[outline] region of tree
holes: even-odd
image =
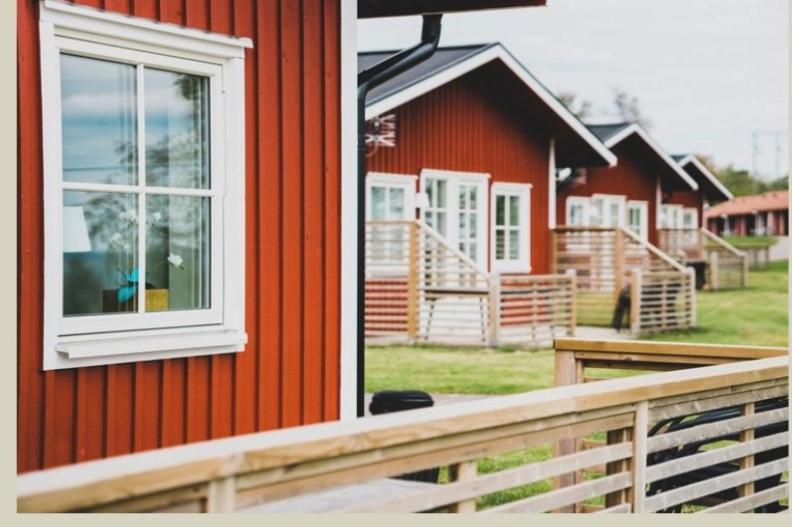
[[[582,98],[571,92],[560,92],[557,97],[572,113],[580,119],[583,120],[591,116],[592,104],[589,100]]]
[[[648,130],[652,125],[651,121],[641,113],[638,98],[629,94],[618,86],[613,89],[613,98],[612,103],[616,111],[621,119],[626,122],[633,122]]]

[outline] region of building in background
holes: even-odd
[[[776,190],[757,195],[740,196],[707,209],[705,213],[708,229],[719,235],[756,236],[766,235],[775,236],[788,236],[789,224],[789,191]]]

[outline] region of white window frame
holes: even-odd
[[[672,204],[661,204],[660,215],[661,228],[668,229],[681,229],[683,226],[683,222],[682,217],[683,209],[682,205]]]
[[[640,232],[636,234],[644,241],[648,240],[648,201],[638,200],[628,200],[626,208],[625,228],[630,229],[629,214],[631,209],[638,209],[640,216]]]
[[[681,227],[688,229],[698,229],[699,224],[698,215],[698,209],[694,207],[684,207],[682,213],[682,220]],[[685,220],[686,216],[692,218],[691,226],[685,226]]]
[[[591,205],[589,197],[577,196],[571,196],[566,198],[565,207],[565,221],[567,226],[579,226],[583,227],[590,226],[590,219],[589,214]],[[581,205],[583,212],[582,223],[575,225],[571,223],[571,216],[572,218],[571,210],[574,205]]]
[[[403,220],[412,220],[416,218],[415,209],[415,200],[417,175],[376,172],[368,172],[366,178],[366,217],[368,221],[372,216],[372,187],[396,188],[403,189],[405,198],[403,211],[404,215]]]
[[[476,186],[479,191],[480,201],[480,220],[477,225],[477,246],[476,257],[472,260],[483,270],[486,264],[486,253],[488,245],[487,236],[487,222],[489,217],[487,193],[490,173],[465,172],[433,169],[422,169],[420,177],[420,184],[421,192],[425,193],[427,181],[431,179],[441,179],[446,181],[447,201],[447,231],[446,235],[448,243],[458,251],[459,232],[458,225],[458,202],[457,197],[459,185],[464,184]],[[420,213],[422,221],[426,211],[422,209]]]
[[[531,262],[531,195],[532,185],[528,184],[499,182],[495,182],[491,185],[490,194],[490,260],[491,270],[497,272],[512,272],[531,273]],[[498,196],[510,197],[515,196],[519,198],[521,202],[520,222],[518,228],[518,235],[520,242],[518,259],[496,259],[496,200]],[[508,235],[503,240],[508,241]],[[507,249],[503,254],[508,254]]]
[[[607,226],[600,223],[599,227],[603,226],[612,228],[617,227],[624,227],[626,219],[626,204],[627,198],[625,195],[603,194],[593,194],[590,199],[589,222],[590,223],[595,208],[594,204],[595,200],[599,199],[603,200],[603,212],[608,209],[610,204],[616,202],[618,207],[617,218],[617,223],[615,226],[607,225]],[[605,218],[600,218],[601,220]]]
[[[244,326],[245,225],[244,76],[244,49],[253,46],[250,40],[209,33],[64,3],[45,0],[40,5],[40,39],[44,182],[44,305],[43,366],[45,370],[243,351],[247,339]],[[90,184],[64,183],[62,177],[60,53],[65,51],[73,54],[206,76],[210,84],[211,189],[184,189],[143,187],[143,181],[127,186]],[[204,196],[211,198],[211,304],[210,309],[149,313],[63,317],[63,262],[61,233],[62,195],[64,189],[146,193]],[[142,271],[146,252],[141,242],[138,248]],[[145,142],[139,121],[138,139],[141,150]],[[143,93],[138,93],[138,116],[142,109]],[[138,217],[142,217],[143,200],[138,199]],[[137,66],[139,86],[143,69]]]

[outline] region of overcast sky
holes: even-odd
[[[638,97],[641,110],[653,123],[650,133],[671,153],[693,152],[713,156],[716,162],[750,169],[753,162],[752,131],[786,130],[788,126],[788,0],[548,0],[548,7],[504,10],[444,16],[441,46],[500,41],[540,79],[555,92],[572,92],[592,101],[595,111],[609,107],[616,86]],[[405,48],[416,40],[421,26],[419,17],[359,21],[358,35],[360,50]],[[766,179],[775,173],[774,135],[762,132],[757,167]],[[782,136],[781,173],[787,172],[786,135]]]

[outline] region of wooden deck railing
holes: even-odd
[[[650,462],[656,462],[658,457],[650,454],[682,444],[679,440],[712,444],[721,439],[727,443],[729,433],[739,431],[739,439],[714,450],[690,451],[683,457],[666,456],[667,462],[645,467],[645,483],[654,496],[644,498],[644,512],[651,512],[674,507],[679,508],[682,504],[699,505],[703,502],[718,503],[710,511],[743,512],[776,500],[788,494],[788,485],[783,485],[755,493],[751,481],[765,476],[752,469],[755,454],[788,446],[787,424],[777,435],[759,440],[753,435],[757,427],[788,420],[786,411],[765,414],[761,422],[749,421],[740,416],[753,415],[760,402],[788,396],[788,378],[778,378],[767,381],[715,390],[694,397],[682,396],[649,405],[646,418],[650,429],[661,430],[666,420],[675,424],[683,418],[689,420],[702,413],[726,408],[738,413],[714,426],[690,427],[687,432],[673,431],[667,435],[655,434],[644,438],[646,451]],[[592,341],[570,338],[557,340],[555,344],[555,368],[556,386],[608,381],[615,374],[622,375],[630,371],[674,371],[735,363],[754,364],[775,358],[789,360],[786,348],[631,341]],[[738,459],[740,470],[699,484],[674,490],[666,483],[686,470],[705,469]],[[583,438],[567,439],[556,444],[556,456],[567,456],[588,448],[598,448],[623,441],[630,430],[610,432],[605,439],[592,440]],[[729,490],[727,482],[737,480],[745,482],[734,500],[705,500],[717,490]],[[559,487],[571,485],[583,478],[580,472],[559,477],[556,483]],[[605,504],[610,507],[623,500],[623,496],[610,495]],[[624,469],[617,465],[610,465],[603,471],[608,475]]]
[[[521,344],[529,347],[550,346],[554,337],[574,335],[574,277],[570,275],[502,275],[484,272],[468,256],[452,246],[437,231],[418,221],[369,221],[367,225],[365,318],[366,338],[369,343],[384,343],[396,341],[473,345]]]
[[[683,263],[693,261],[705,262],[707,267],[706,278],[706,287],[714,290],[728,288],[746,287],[747,281],[747,274],[749,259],[746,253],[739,250],[715,234],[705,228],[699,229],[660,229],[660,248],[668,254]]]
[[[768,487],[767,480],[787,470],[786,453],[769,461],[763,454],[788,444],[786,408],[764,411],[761,401],[787,395],[788,358],[773,357],[575,385],[336,423],[327,423],[163,449],[22,475],[17,479],[17,507],[21,512],[94,511],[133,511],[254,512],[277,500],[438,466],[449,466],[450,481],[397,495],[378,495],[346,504],[337,511],[413,512],[443,509],[453,512],[474,512],[479,498],[582,470],[590,477],[569,481],[562,488],[533,488],[534,492],[519,498],[512,494],[497,495],[497,503],[478,501],[483,512],[544,512],[572,507],[580,511],[625,512],[661,511],[711,495],[715,490],[738,486],[742,491],[732,499],[716,503],[709,510],[749,510],[783,498],[789,490],[787,482]],[[604,433],[609,443],[554,456],[489,473],[478,473],[477,462],[482,458],[591,436]],[[661,419],[695,414],[740,405],[744,414],[685,430],[659,434],[650,428]],[[680,488],[657,491],[653,484],[694,469],[734,460],[739,467],[715,478]],[[607,353],[617,344],[562,341],[559,351],[560,373],[579,372],[581,353]],[[657,453],[727,433],[740,436],[717,449],[656,463]],[[674,344],[647,352],[643,344],[611,352],[610,358],[629,363],[628,355],[681,357],[685,354]],[[698,349],[692,357],[734,358],[724,346],[720,351]],[[608,472],[596,478],[597,470]]]
[[[578,227],[561,226],[553,230],[552,257],[553,272],[560,273],[574,270],[577,275],[577,311],[579,324],[610,325],[620,294],[629,288],[630,321],[626,324],[635,334],[688,328],[696,325],[695,306],[695,283],[693,270],[685,267],[655,246],[641,239],[629,230],[620,228]]]

